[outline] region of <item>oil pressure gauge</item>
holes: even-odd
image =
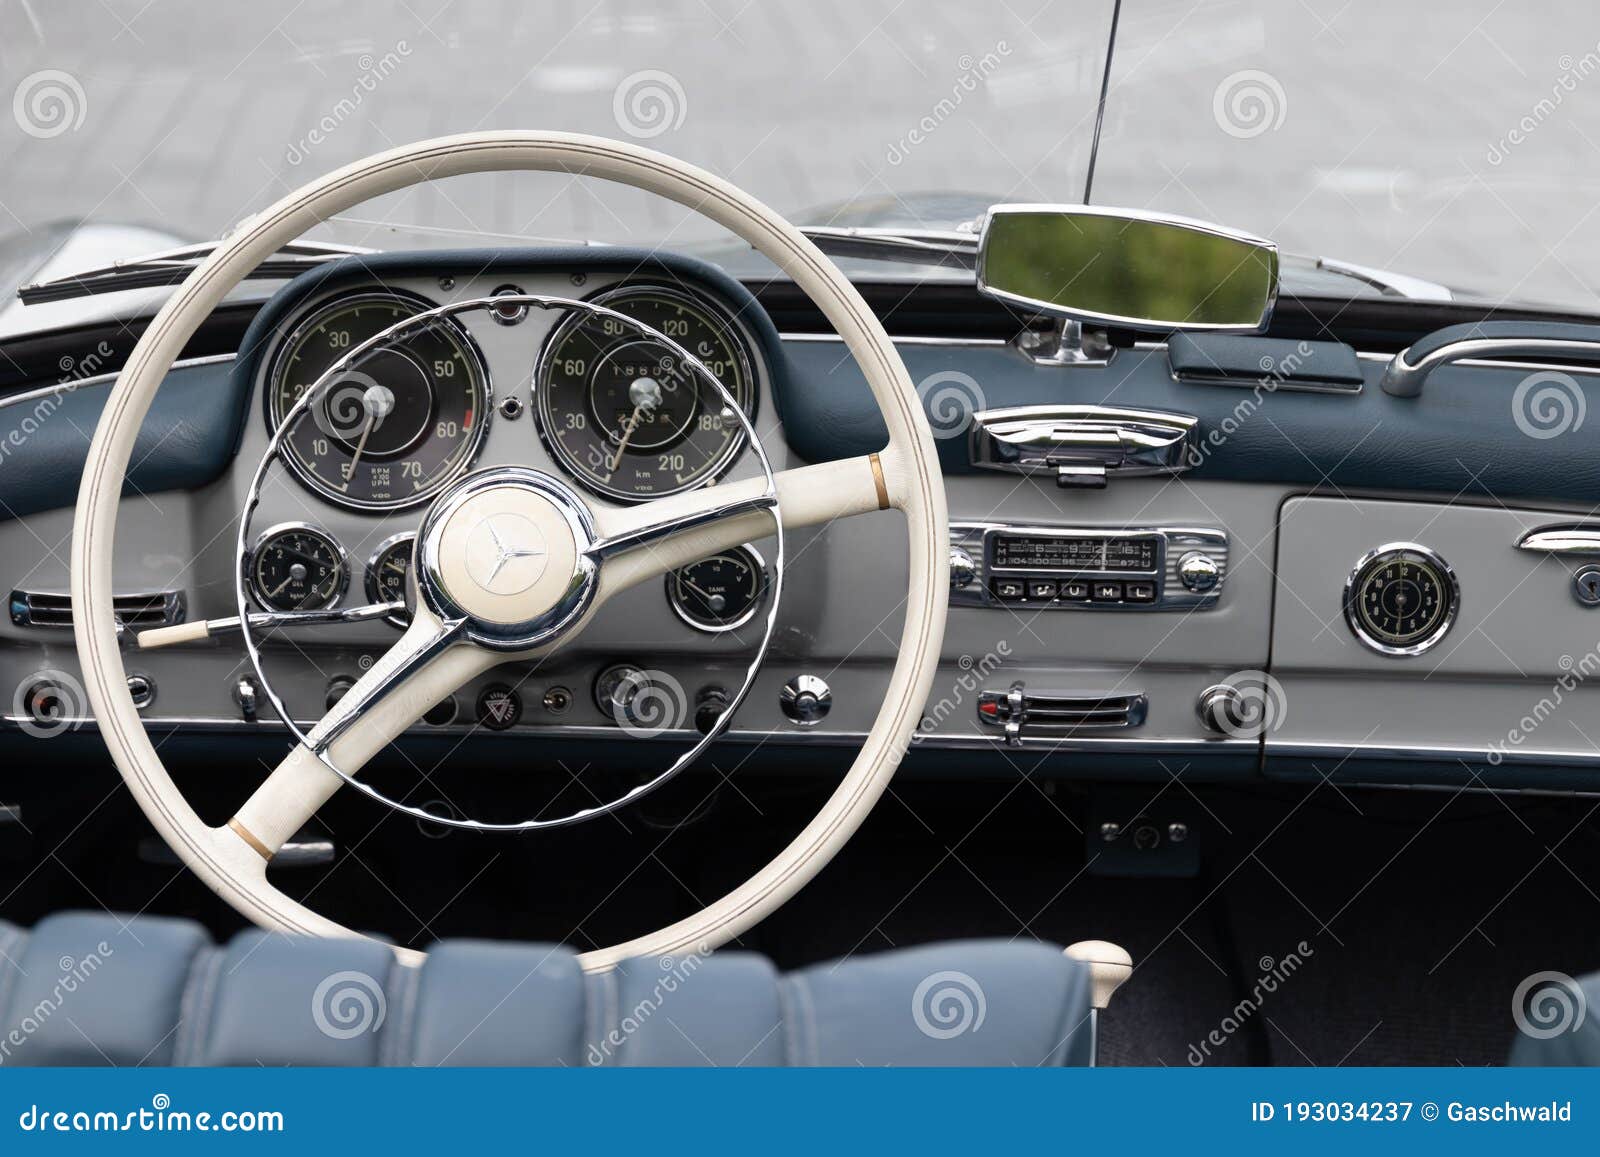
[[[1371,552],[1358,561],[1345,585],[1344,610],[1348,625],[1359,641],[1374,651],[1390,656],[1414,656],[1429,650],[1447,634],[1458,612],[1460,587],[1451,567],[1434,551],[1415,543],[1389,543]]]
[[[757,612],[766,593],[767,577],[764,562],[754,548],[745,545],[715,555],[671,572],[666,579],[668,601],[679,618],[695,629],[710,633],[731,631],[749,622]]]
[[[280,611],[319,610],[334,606],[341,600],[349,581],[349,567],[345,550],[331,535],[316,526],[302,523],[287,523],[269,528],[257,540],[246,563],[250,589],[257,602],[265,609]]]

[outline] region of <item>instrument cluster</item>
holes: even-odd
[[[482,328],[468,311],[406,323],[444,304],[414,290],[427,282],[410,278],[405,289],[366,284],[307,301],[288,321],[260,370],[267,431],[279,437],[282,463],[298,483],[340,511],[395,519],[397,528],[366,557],[362,593],[373,603],[405,600],[415,534],[395,516],[422,506],[472,468],[485,450],[493,417],[530,415],[532,431],[520,422],[495,435],[494,459],[537,462],[540,446],[556,469],[605,502],[640,503],[715,483],[738,461],[747,441],[733,404],[753,418],[766,368],[750,331],[720,297],[674,278],[647,278],[610,284],[585,299],[605,312],[483,309],[476,316],[499,324]],[[338,538],[320,525],[299,521],[275,524],[257,536],[244,564],[252,600],[268,611],[328,610],[340,605],[351,585],[352,561]],[[753,618],[767,595],[767,567],[753,548],[743,547],[702,560],[666,577],[666,602],[679,621],[706,635],[734,632]],[[548,316],[529,365],[529,346],[513,364],[497,328]],[[347,359],[310,404],[295,412],[304,395]],[[684,361],[686,351],[717,379],[721,389]],[[667,336],[672,345],[652,338],[630,320]],[[386,620],[402,628],[408,619],[397,613]]]

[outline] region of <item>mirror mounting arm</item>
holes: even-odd
[[[1039,365],[1104,367],[1109,364],[1116,351],[1105,331],[1085,328],[1080,321],[1055,317],[1047,330],[1024,330],[1016,340],[1017,348]]]

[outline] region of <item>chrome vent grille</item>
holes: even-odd
[[[171,625],[184,620],[184,601],[181,591],[113,595],[114,614],[120,627],[139,629]],[[70,628],[74,625],[70,594],[60,592],[48,592],[13,589],[10,598],[11,621],[20,628]]]
[[[1021,681],[1004,690],[986,690],[980,693],[977,710],[980,722],[986,726],[1003,729],[1007,745],[1020,745],[1025,731],[1055,737],[1067,736],[1082,730],[1120,729],[1142,726],[1148,713],[1148,698],[1143,692],[1113,693],[1030,692]]]
[[[1201,551],[1217,564],[1219,575],[1215,591],[1219,592],[1228,575],[1229,543],[1226,536],[1213,533],[1204,535],[1180,530],[1168,530],[1163,584],[1167,597],[1181,597],[1188,594],[1178,574],[1178,566],[1183,557],[1193,551]]]

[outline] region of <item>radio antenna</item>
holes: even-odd
[[[1105,61],[1088,164],[1083,200],[1085,206],[1090,203],[1096,160],[1100,141],[1121,7],[1121,0],[1114,0]]]

